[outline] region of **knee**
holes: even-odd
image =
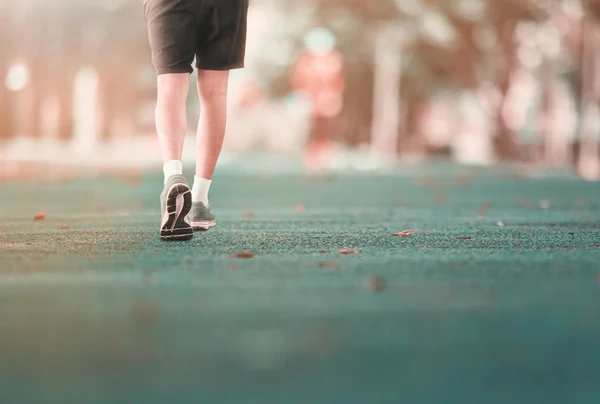
[[[159,76],[158,83],[158,100],[170,103],[177,103],[186,102],[187,96],[189,89],[189,78],[186,74],[185,77],[179,77],[179,75],[165,75],[163,76]]]
[[[209,103],[218,102],[227,97],[228,87],[228,76],[227,72],[209,72],[213,74],[199,75],[198,84],[198,93],[201,100],[205,103]]]

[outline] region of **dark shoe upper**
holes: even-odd
[[[206,206],[203,202],[192,202],[192,208],[190,214],[192,223],[195,222],[214,221],[216,216],[212,213],[210,205]]]

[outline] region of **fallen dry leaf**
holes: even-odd
[[[409,229],[411,230],[407,230],[394,234],[395,237],[408,237],[412,236],[416,229]]]
[[[432,247],[428,245],[423,248],[427,249],[430,249]]]
[[[245,210],[243,214],[244,217],[250,218],[254,217],[254,215],[252,211],[250,210]]]
[[[70,226],[66,225],[60,225],[59,224],[58,229],[63,230],[69,230],[70,228]]]
[[[376,292],[378,292],[384,289],[385,285],[385,283],[383,279],[379,277],[369,277],[365,279],[365,286],[368,290]]]
[[[455,238],[458,240],[469,240],[473,238],[470,236],[460,236]]]
[[[346,255],[359,254],[359,251],[351,249],[342,249],[341,251],[340,249],[340,254]]]
[[[335,262],[320,262],[319,265],[320,268],[333,269],[335,269],[339,268],[339,264]]]
[[[321,249],[323,250],[319,250],[319,253],[326,253],[330,251],[327,250]]]
[[[304,205],[300,204],[296,204],[295,207],[295,211],[299,213],[304,212],[306,209]]]
[[[241,259],[249,259],[254,257],[254,254],[250,252],[241,252],[232,255],[232,258]]]
[[[514,245],[516,247],[520,247],[521,245],[521,243],[519,242],[515,242]]]
[[[45,212],[39,212],[37,213],[36,213],[33,220],[36,221],[41,221],[45,220],[47,215],[46,214]]]

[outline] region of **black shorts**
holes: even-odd
[[[247,18],[249,0],[144,0],[144,8],[148,29],[149,41],[152,53],[152,61],[158,75],[173,73],[191,73],[194,57],[196,57],[196,68],[204,70],[228,70],[242,68],[244,64],[246,42]]]

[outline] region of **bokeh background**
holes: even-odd
[[[353,165],[376,170],[431,156],[441,156],[467,164],[490,165],[507,159],[572,170],[588,180],[600,179],[599,49],[600,31],[598,21],[600,2],[571,0],[251,0],[246,69],[232,74],[230,119],[225,156],[257,152],[302,155],[304,164],[312,169]],[[158,159],[153,127],[155,77],[150,58],[141,0],[0,0],[0,160],[7,162],[37,162],[103,166],[157,165]],[[190,137],[194,132],[199,110],[197,95],[189,98]],[[193,146],[185,154],[192,160]]]
[[[600,196],[599,177],[600,3],[567,0],[251,0],[246,69],[232,73],[228,137],[210,195],[219,226],[185,243],[165,244],[159,239],[159,194],[164,180],[153,125],[155,82],[144,22],[143,0],[0,0],[0,404],[212,403],[269,403],[578,404],[600,402]],[[197,94],[190,94],[185,172],[193,171],[194,135],[199,109]]]

